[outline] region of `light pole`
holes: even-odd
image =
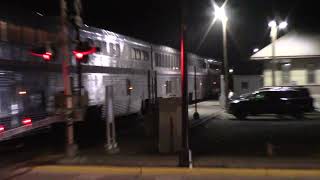
[[[268,25],[271,29],[270,34],[272,49],[272,59],[271,63],[272,73],[272,86],[275,86],[276,84],[275,75],[276,63],[275,52],[276,54],[275,42],[277,38],[278,32],[278,30],[285,29],[287,27],[288,23],[286,21],[280,22],[279,26],[275,20],[273,20],[269,22]]]
[[[225,10],[224,5],[220,7],[215,4],[214,5],[214,11],[215,19],[217,19],[221,21],[222,22],[222,26],[223,32],[222,30],[223,36],[223,50],[224,68],[224,90],[225,104],[225,108],[229,107],[228,106],[228,102],[229,84],[229,75],[228,68],[227,49],[227,24],[228,18],[227,18]]]

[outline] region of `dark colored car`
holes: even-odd
[[[244,119],[247,115],[270,114],[288,114],[298,118],[303,116],[304,112],[310,112],[314,110],[313,103],[313,98],[311,97],[308,89],[304,87],[265,87],[267,88],[262,88],[254,92],[243,95],[236,99],[232,99],[229,107],[228,111],[239,119]]]

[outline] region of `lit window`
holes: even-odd
[[[291,65],[290,63],[286,63],[281,65],[282,75],[282,82],[283,84],[287,84],[290,83],[290,73]]]
[[[128,78],[126,81],[127,91],[127,95],[130,96],[133,89],[133,85],[132,87],[131,82]]]
[[[312,84],[316,83],[315,70],[315,65],[313,64],[308,64],[307,67],[307,82],[308,84]]]

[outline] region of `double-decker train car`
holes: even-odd
[[[83,78],[86,89],[89,95],[90,105],[96,105],[104,102],[104,87],[111,84],[114,88],[115,112],[116,116],[122,115],[126,115],[139,112],[143,101],[151,97],[154,92],[150,86],[155,86],[157,97],[177,97],[181,96],[180,84],[180,53],[178,50],[165,46],[156,45],[132,38],[101,29],[90,27],[84,27],[80,32],[82,40],[91,42],[102,50],[98,53],[91,55],[89,63],[85,65]],[[212,84],[220,79],[209,78],[220,73],[220,68],[210,69],[209,64],[221,65],[219,62],[209,59],[204,58],[194,54],[188,53],[188,70],[189,74],[188,79],[189,101],[195,100],[195,89],[194,78],[196,78],[197,94],[197,99],[201,99],[208,98],[210,94],[210,88],[215,88],[209,84]],[[156,85],[151,82],[152,77],[156,77]],[[196,77],[194,74],[194,68],[196,68]]]
[[[112,85],[114,89],[114,108],[116,117],[128,115],[140,112],[144,101],[153,97],[162,97],[181,96],[180,83],[180,53],[178,50],[165,46],[156,45],[102,29],[85,26],[80,30],[80,36],[83,41],[89,41],[99,47],[100,51],[91,55],[88,64],[83,64],[82,71],[82,80],[84,88],[88,93],[89,99],[89,106],[93,106],[100,107],[105,102],[105,86]],[[10,25],[5,22],[0,22],[0,92],[0,125],[5,126],[6,129],[14,128],[22,125],[20,120],[27,117],[35,120],[43,118],[55,111],[55,95],[63,90],[63,85],[61,69],[62,53],[57,49],[55,59],[49,62],[44,62],[40,57],[33,57],[27,52],[38,42],[30,43],[28,39],[27,43],[11,42],[9,37],[13,36],[18,30],[13,31],[9,29]],[[218,86],[212,86],[219,82],[218,76],[220,73],[220,63],[211,59],[205,58],[189,53],[188,58],[189,72],[188,81],[190,102],[195,99],[194,78],[197,77],[197,99],[203,99],[209,97],[218,89]],[[30,37],[30,34],[38,34],[39,30],[34,30],[31,28],[17,28],[21,30],[28,29],[26,36]],[[77,86],[77,77],[74,70],[72,71],[73,87]],[[73,57],[70,61],[73,66],[77,63]],[[194,66],[196,69],[196,77],[194,74]],[[51,41],[50,37],[46,41]],[[54,37],[55,33],[51,33]]]

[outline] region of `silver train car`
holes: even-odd
[[[139,112],[144,101],[152,96],[152,88],[153,84],[150,79],[156,78],[156,97],[177,97],[181,96],[180,81],[180,53],[178,50],[165,46],[156,45],[101,29],[90,27],[84,27],[80,32],[82,40],[90,41],[102,50],[98,53],[91,55],[89,63],[85,65],[93,71],[85,71],[83,75],[85,87],[89,95],[90,105],[97,105],[104,102],[104,87],[111,84],[114,88],[115,112],[116,116],[126,115]],[[220,71],[220,63],[211,59],[201,57],[194,54],[188,53],[188,73],[189,71],[188,81],[189,101],[195,100],[194,81],[194,67],[196,67],[197,99],[204,99],[210,97],[210,92],[217,92],[218,86],[214,86],[214,83],[218,83]],[[93,70],[96,67],[102,67],[101,71],[97,72]],[[210,68],[210,64],[216,64],[215,68]]]
[[[102,29],[86,26],[81,29],[80,33],[81,39],[90,41],[102,50],[94,54],[90,55],[90,60],[87,64],[83,64],[83,72],[82,79],[84,87],[89,96],[89,106],[95,106],[99,107],[105,102],[105,86],[112,85],[114,89],[114,108],[116,116],[124,116],[141,112],[143,106],[143,102],[154,96],[163,97],[181,96],[180,83],[180,51],[169,47],[156,45]],[[33,121],[39,120],[47,116],[51,113],[55,112],[55,101],[54,96],[58,93],[63,91],[63,85],[61,71],[61,65],[62,53],[57,51],[55,61],[45,62],[40,58],[31,56],[28,52],[33,45],[29,45],[0,40],[0,124],[5,126],[8,129],[17,127],[21,125],[21,119],[27,117],[33,118]],[[218,92],[219,86],[219,75],[221,72],[221,63],[208,58],[204,58],[190,53],[188,55],[189,74],[188,78],[189,100],[191,101],[195,99],[194,83],[194,67],[196,67],[197,89],[197,99],[204,99]],[[74,86],[77,87],[77,77],[73,68],[72,74]],[[75,59],[71,59],[71,64],[75,65]]]

